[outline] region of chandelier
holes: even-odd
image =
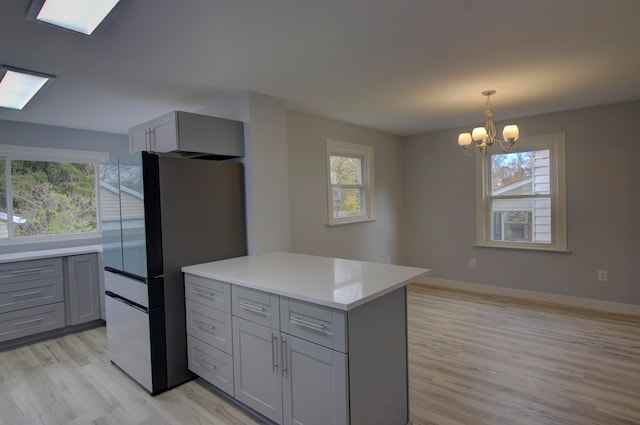
[[[503,152],[510,152],[513,146],[518,139],[519,135],[519,130],[517,125],[508,125],[503,128],[503,133],[504,142],[496,137],[496,128],[493,120],[493,116],[490,107],[490,97],[497,92],[494,90],[487,90],[482,92],[482,95],[487,97],[485,113],[485,123],[484,127],[477,127],[473,129],[472,133],[460,133],[458,137],[458,144],[463,148],[466,155],[473,155],[469,151],[468,147],[472,144],[472,140],[476,142],[476,148],[484,155],[488,147],[490,147],[497,141]]]

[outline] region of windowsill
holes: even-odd
[[[346,220],[344,221],[329,223],[325,226],[330,227],[340,226],[342,225],[360,223],[377,221],[376,220],[375,218],[364,218],[362,219]]]
[[[569,253],[573,252],[567,249],[553,248],[549,248],[538,246],[509,245],[487,244],[483,244],[477,243],[472,245],[473,247],[484,248],[493,248],[511,250],[537,251],[542,252]]]

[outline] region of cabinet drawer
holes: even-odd
[[[231,294],[230,285],[227,283],[188,274],[185,274],[186,294],[186,298],[216,309],[230,313],[231,311]]]
[[[279,313],[279,296],[256,290],[232,285],[232,314],[258,324],[274,329],[279,329],[280,324]]]
[[[191,300],[187,300],[186,306],[187,310],[187,333],[210,345],[227,353],[232,355],[232,347],[231,314],[197,303]]]
[[[1,313],[53,303],[64,301],[63,280],[61,275],[56,277],[12,283],[0,285],[0,313]]]
[[[6,313],[0,314],[0,341],[4,341],[64,327],[65,323],[64,302],[42,306],[24,309]]]
[[[36,280],[55,277],[62,276],[62,258],[57,257],[5,263],[0,264],[0,285],[8,284],[32,280]]]
[[[188,368],[193,372],[210,383],[232,396],[234,395],[233,362],[232,356],[206,344],[189,335],[187,340],[188,350]]]
[[[300,301],[285,298],[281,298],[280,304],[281,314],[281,331],[300,338],[344,353],[347,353],[346,334],[346,319],[345,312],[337,310],[327,307]]]

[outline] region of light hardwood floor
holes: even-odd
[[[490,297],[412,285],[409,290],[409,341],[411,417],[414,425],[498,425],[502,424],[619,425],[640,424],[640,318],[601,314],[497,297]],[[153,398],[108,361],[105,352],[105,331],[103,327],[0,353],[0,425],[36,424],[157,425],[205,424],[220,425],[258,425],[257,421],[195,380]]]
[[[409,339],[411,412],[415,425],[518,425],[522,424],[577,425],[621,425],[640,424],[640,318],[598,313],[506,298],[443,290],[413,285],[409,293]]]

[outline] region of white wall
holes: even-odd
[[[515,120],[524,137],[566,131],[566,152],[568,231],[569,254],[475,247],[475,158],[465,156],[457,144],[457,135],[462,129],[425,134],[406,138],[404,155],[405,175],[405,217],[407,264],[431,268],[433,277],[450,280],[628,304],[640,304],[640,278],[633,266],[640,256],[640,197],[637,192],[640,179],[640,146],[636,124],[640,115],[640,101],[631,102],[524,118]],[[597,270],[601,268],[609,270],[609,282],[598,282]],[[469,257],[477,258],[477,268],[469,267]]]
[[[397,136],[289,109],[287,113],[287,128],[289,164],[289,184],[291,212],[291,247],[294,252],[385,263],[389,257],[392,263],[401,264],[404,260],[402,233],[403,176],[401,139]],[[374,146],[376,221],[328,227],[327,211],[326,139],[333,139],[351,143]]]

